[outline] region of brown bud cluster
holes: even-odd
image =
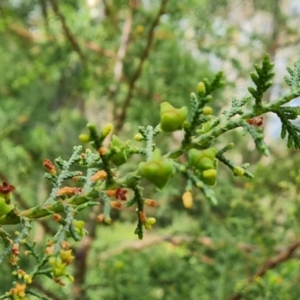
[[[19,254],[19,245],[17,244],[13,244],[12,249],[13,250],[11,250],[14,255],[18,256]]]
[[[105,218],[104,214],[99,214],[96,219],[97,222],[99,223],[103,223],[105,219]]]
[[[107,177],[107,173],[103,170],[101,170],[97,172],[91,177],[91,181],[93,182],[95,182],[105,179]]]
[[[126,196],[127,190],[123,189],[120,187],[116,188],[118,189],[112,190],[106,190],[106,195],[110,197],[115,197],[116,199],[125,201],[127,200]]]
[[[67,187],[64,187],[58,190],[56,194],[58,195],[56,196],[70,195],[74,195],[78,194],[82,192],[82,188],[71,187],[65,186]]]
[[[16,283],[15,287],[10,290],[10,293],[13,297],[13,299],[23,299],[24,297],[24,300],[26,295],[25,293],[26,289],[26,285],[24,284]]]
[[[5,194],[7,194],[13,191],[14,189],[15,191],[15,187],[12,185],[11,185],[4,181],[2,184],[1,186],[0,184],[0,193]]]
[[[122,208],[122,203],[118,201],[110,201],[110,203],[109,203],[112,208],[118,209]]]
[[[44,159],[43,164],[46,169],[48,169],[48,170],[51,175],[55,175],[56,173],[56,169],[52,162],[48,159]]]
[[[56,222],[60,222],[62,220],[62,216],[56,213],[54,215],[53,213],[53,218]]]
[[[157,204],[155,200],[151,199],[146,199],[144,200],[144,204],[145,204],[149,206],[155,207]]]
[[[108,149],[104,147],[100,147],[98,150],[98,152],[101,156],[105,155],[108,151]]]

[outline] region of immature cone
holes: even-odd
[[[167,102],[163,102],[162,104],[161,102],[160,113],[160,119],[161,129],[166,132],[173,132],[177,130],[181,130],[184,122],[186,119],[188,112],[186,107],[185,106],[178,109],[174,108],[171,104]]]
[[[190,165],[198,170],[205,171],[203,170],[211,169],[215,168],[216,164],[216,162],[215,158],[217,153],[217,149],[215,148],[210,148],[203,150],[191,149],[189,152],[189,161]]]
[[[76,220],[75,218],[72,222],[72,224],[74,227],[74,229],[78,235],[82,237],[84,236],[86,232],[84,228],[85,224],[85,222],[81,220]]]
[[[147,162],[142,162],[140,163],[138,168],[139,172],[140,175],[148,180],[154,184],[157,188],[161,189],[166,185],[168,181],[173,175],[174,174],[173,165],[170,160],[165,159],[161,157],[160,150],[156,149],[151,160]]]
[[[208,106],[204,106],[202,110],[203,114],[206,115],[212,115],[213,111],[212,107]]]
[[[153,218],[147,218],[143,223],[146,230],[150,230],[152,228],[152,224],[153,226],[156,222],[156,219],[152,217]]]
[[[201,134],[209,132],[211,129],[211,124],[208,120],[207,122],[203,123],[201,127],[201,129],[197,129],[196,132]]]
[[[156,223],[156,219],[152,217],[148,218],[147,218],[146,222],[151,225],[154,225]]]
[[[190,209],[193,205],[193,197],[191,191],[186,191],[182,196],[182,200],[184,207]]]
[[[206,91],[206,88],[204,83],[203,82],[199,82],[197,86],[197,90],[200,95],[204,95]]]
[[[110,124],[106,124],[102,130],[101,132],[101,136],[104,137],[108,136],[109,134],[113,129],[113,125],[109,123]]]
[[[87,134],[83,134],[85,133],[81,134],[80,133],[79,137],[78,137],[81,142],[86,143],[90,141],[90,136]]]
[[[140,142],[145,139],[143,138],[142,134],[138,133],[136,135],[135,133],[134,140],[135,140],[139,142]]]
[[[201,150],[191,149],[189,152],[189,163],[195,170],[201,180],[206,184],[210,186],[214,186],[216,184],[217,174],[216,165],[217,167],[217,161],[215,158],[217,153],[217,149],[213,148],[207,148],[209,149]]]
[[[0,197],[0,217],[7,214],[13,210],[14,209],[14,205],[10,203],[11,204],[7,204],[5,199],[2,197]]]
[[[217,176],[217,170],[215,169],[209,169],[202,172],[202,178],[201,178],[204,183],[210,186],[214,186],[216,184]]]
[[[245,172],[245,170],[243,168],[239,167],[234,167],[233,171],[235,176],[243,176]]]
[[[114,135],[113,134],[112,140],[110,144],[110,149],[115,152],[113,154],[111,157],[111,161],[117,166],[119,166],[123,164],[127,161],[126,144],[127,143],[123,141],[118,137]]]
[[[72,254],[72,249],[68,249],[70,250],[60,250],[60,257],[63,263],[66,263],[67,265],[71,264],[75,257]]]

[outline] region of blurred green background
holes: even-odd
[[[114,124],[116,133],[123,139],[133,138],[139,125],[156,125],[159,121],[159,103],[168,101],[176,106],[189,105],[189,93],[196,90],[197,82],[206,77],[211,78],[219,69],[224,72],[227,84],[216,96],[212,105],[216,114],[229,105],[231,98],[244,96],[250,83],[249,74],[267,51],[276,63],[274,85],[265,96],[265,101],[271,101],[288,90],[283,80],[286,65],[291,64],[298,58],[300,35],[300,1],[286,0],[257,1],[253,0],[134,0],[128,1],[110,0],[0,0],[0,178],[16,186],[14,197],[21,210],[46,200],[50,187],[43,177],[43,159],[61,156],[67,158],[88,121],[94,121],[100,128],[109,122]],[[74,264],[75,284],[61,287],[43,277],[34,287],[51,299],[98,300],[161,299],[165,300],[188,299],[196,300],[231,299],[239,292],[242,299],[300,300],[300,252],[296,250],[288,259],[250,284],[246,283],[269,259],[281,253],[299,238],[300,200],[300,156],[298,152],[285,149],[285,143],[279,140],[280,129],[276,117],[266,116],[264,130],[272,154],[267,158],[254,151],[253,141],[237,132],[228,133],[219,141],[220,145],[233,141],[237,147],[228,155],[237,165],[250,161],[255,180],[236,178],[220,164],[219,181],[215,189],[219,203],[214,207],[199,192],[194,191],[194,205],[190,210],[184,207],[181,198],[184,188],[182,180],[176,176],[163,192],[157,192],[150,186],[145,186],[145,193],[159,201],[159,206],[148,210],[146,214],[157,217],[157,225],[139,242],[134,234],[135,212],[129,209],[113,212],[112,226],[95,225],[96,211],[82,213],[91,236],[76,244],[76,260]],[[40,224],[35,226],[33,236],[41,244],[50,237],[56,225],[46,219]],[[2,265],[0,275],[0,294],[11,289],[10,266]],[[180,142],[181,133],[159,137],[157,141],[167,148]],[[136,169],[137,162],[133,159],[121,171]],[[29,260],[23,262],[25,269],[34,263]]]

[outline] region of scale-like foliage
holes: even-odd
[[[290,87],[293,90],[299,88],[300,84],[300,59],[299,59],[295,62],[294,67],[295,68],[289,67],[287,67],[287,72],[288,70],[289,75],[284,76],[284,78],[286,82]]]
[[[274,63],[271,62],[270,59],[269,55],[265,55],[264,60],[263,58],[262,66],[256,65],[254,66],[256,71],[256,73],[251,73],[250,75],[253,82],[256,86],[256,88],[250,87],[248,87],[249,92],[251,93],[255,100],[255,104],[256,108],[260,108],[262,105],[262,99],[264,92],[268,90],[272,85],[273,84],[271,80],[274,76],[274,72],[272,72],[273,66],[274,68]]]

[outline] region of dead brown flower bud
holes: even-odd
[[[52,162],[48,159],[44,159],[43,163],[44,167],[46,167],[51,175],[55,175],[56,173],[56,169]]]

